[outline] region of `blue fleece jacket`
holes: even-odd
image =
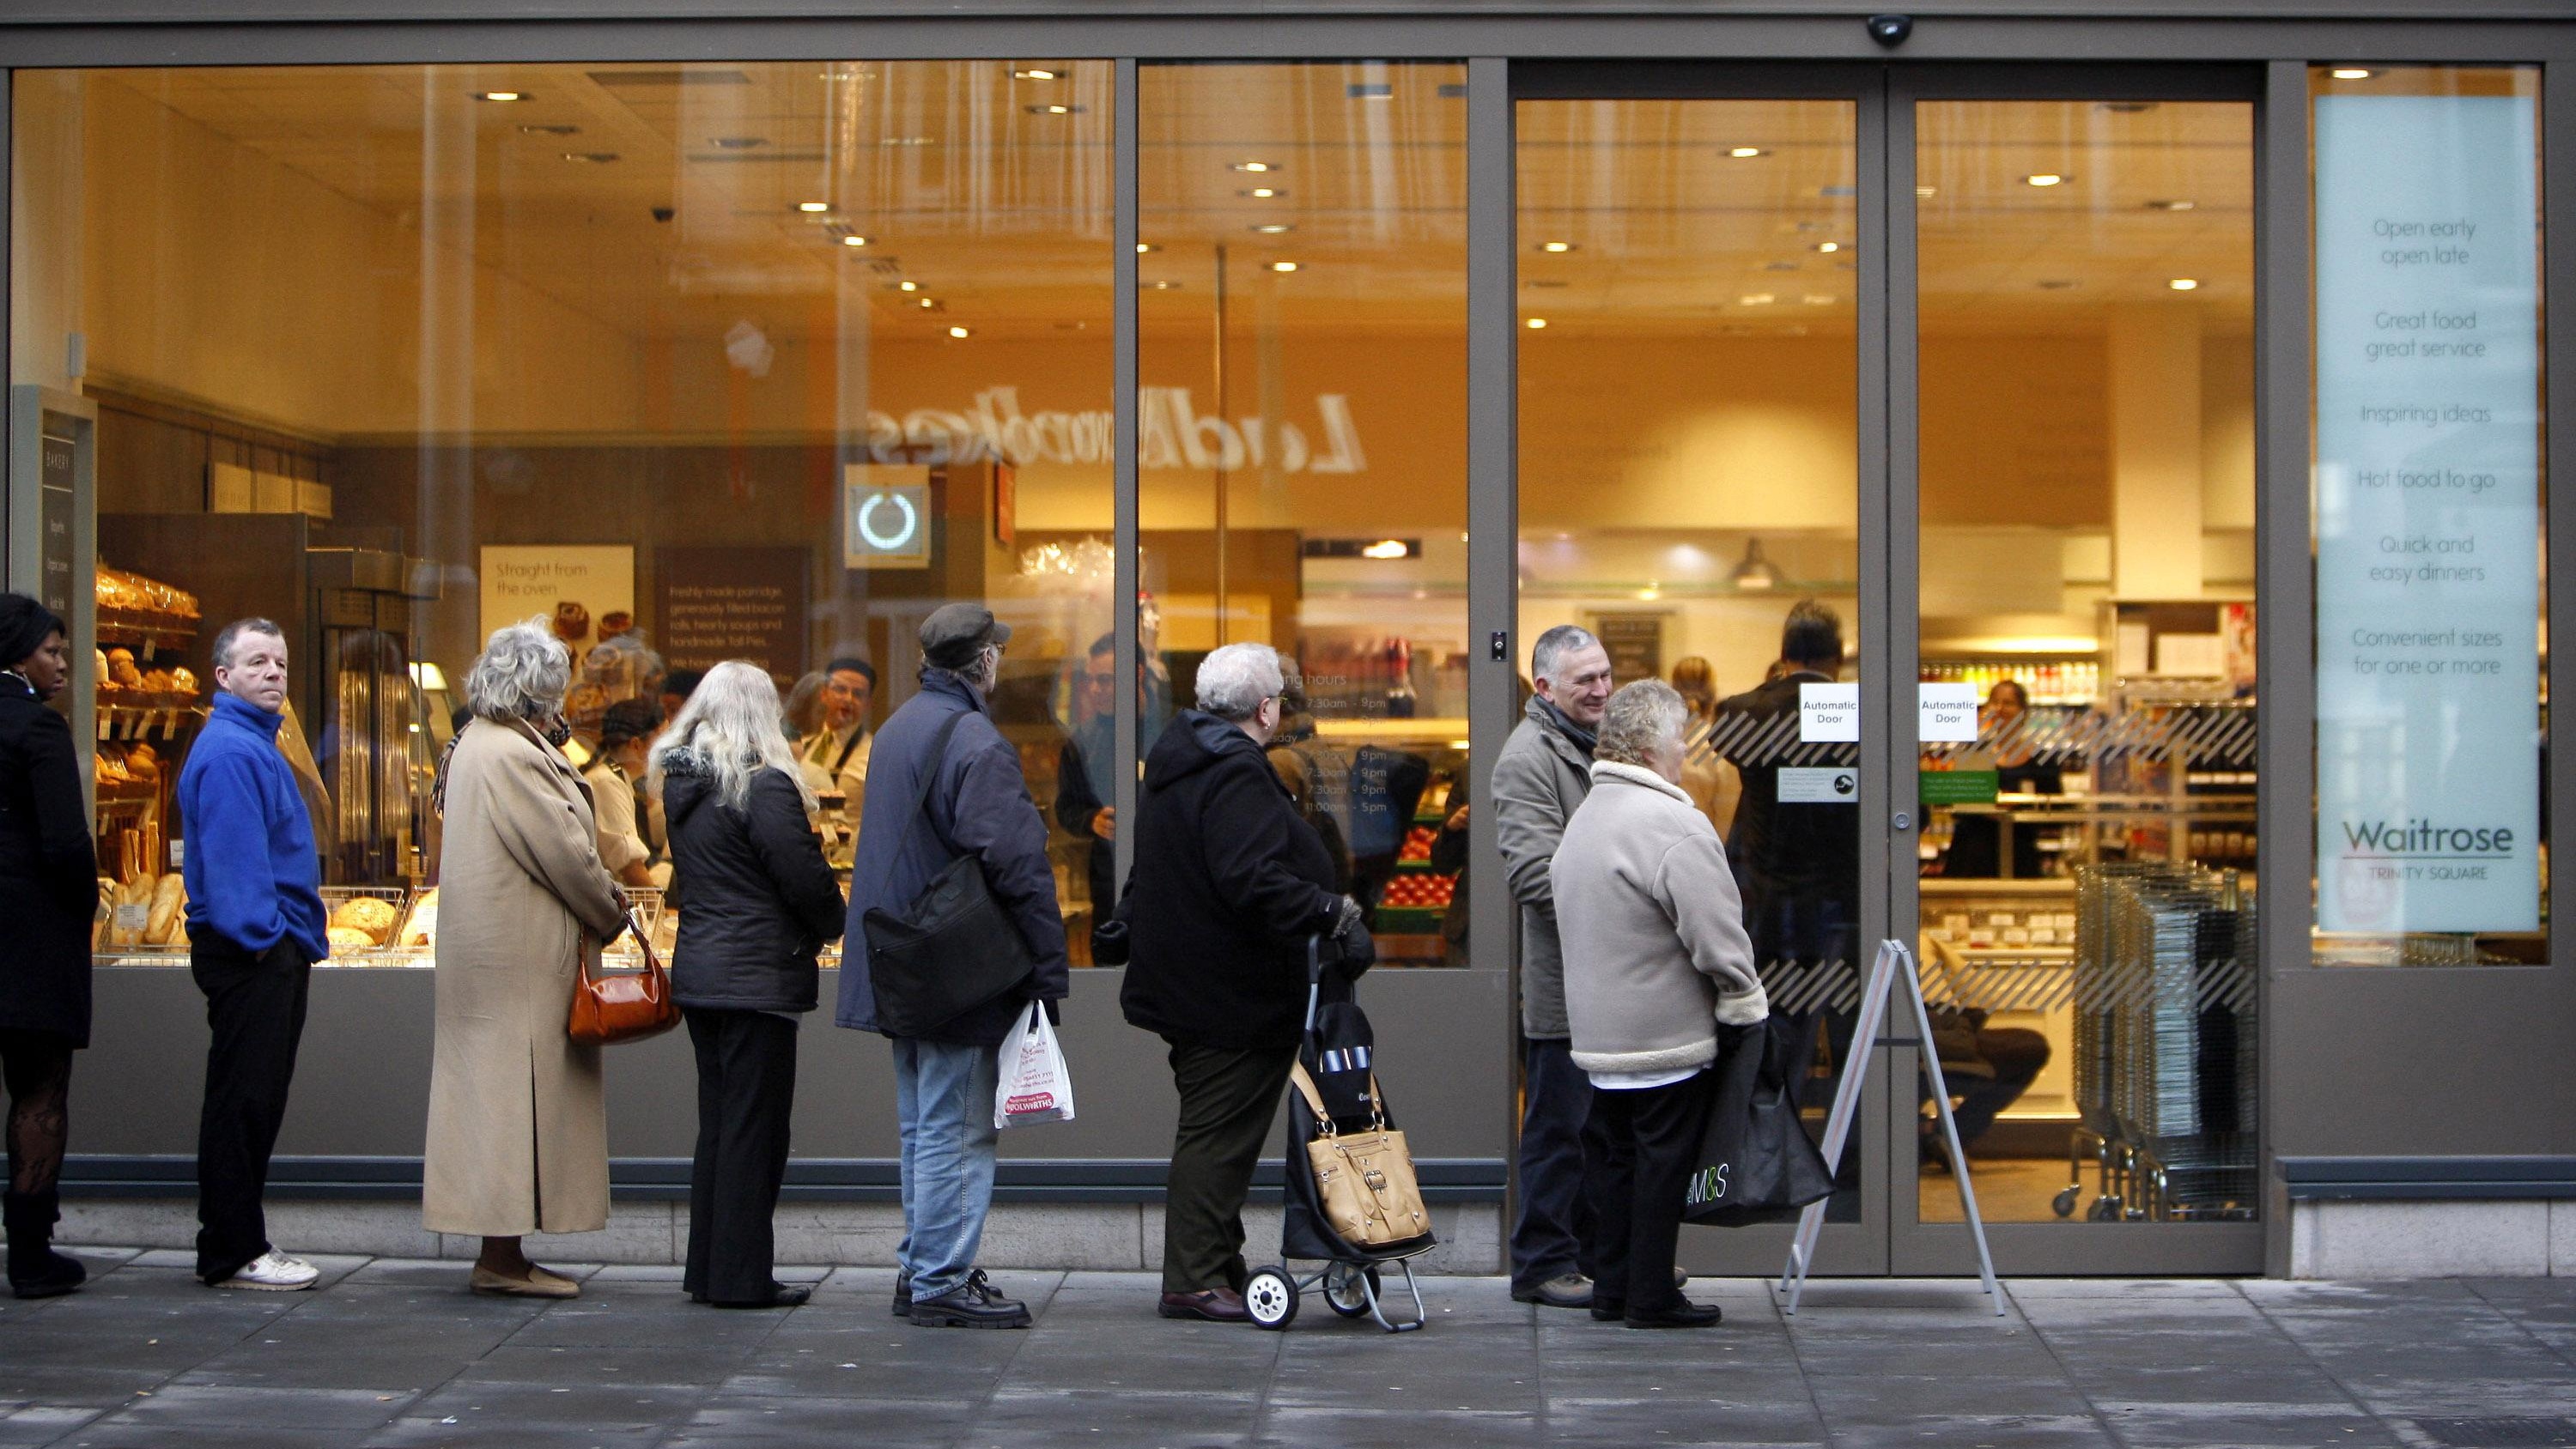
[[[210,932],[256,955],[290,936],[311,961],[328,957],[327,917],[318,893],[319,865],[307,811],[291,770],[275,741],[284,720],[231,694],[218,691],[210,718],[187,755],[175,796],[187,840],[183,870],[188,900],[185,920],[192,938]]]

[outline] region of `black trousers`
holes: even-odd
[[[207,1283],[219,1283],[270,1250],[262,1203],[270,1159],[284,1117],[307,1008],[310,962],[290,939],[255,955],[215,936],[192,940],[192,975],[207,1000],[211,1033],[198,1144],[199,1220],[197,1273]]]
[[[788,1160],[798,1035],[796,1021],[761,1011],[682,1008],[696,1058],[698,1077],[698,1130],[691,1179],[689,1233],[683,1287],[691,1296],[715,1302],[755,1302],[773,1293],[774,1214]]]
[[[1589,1164],[1599,1159],[1603,1145],[1589,1115],[1593,1093],[1588,1076],[1572,1062],[1570,1042],[1564,1039],[1524,1040],[1524,1105],[1516,1158],[1520,1203],[1511,1238],[1512,1290],[1525,1293],[1569,1272],[1594,1274],[1592,1211],[1584,1190]]]
[[[1656,1088],[1593,1091],[1592,1116],[1605,1152],[1586,1179],[1595,1217],[1596,1304],[1648,1313],[1673,1307],[1682,1297],[1672,1280],[1686,1181],[1693,1169],[1717,1080],[1714,1072],[1701,1071],[1680,1082]]]
[[[49,1032],[0,1029],[0,1073],[9,1101],[5,1135],[9,1174],[8,1193],[13,1200],[44,1200],[48,1214],[57,1189],[67,1136],[67,1098],[74,1046],[72,1038]]]
[[[1179,1094],[1179,1115],[1167,1183],[1163,1291],[1185,1293],[1220,1287],[1241,1290],[1249,1271],[1241,1252],[1246,1236],[1241,1216],[1261,1148],[1280,1106],[1295,1048],[1231,1049],[1170,1043],[1169,1060]]]

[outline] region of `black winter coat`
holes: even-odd
[[[1237,726],[1198,710],[1184,710],[1162,732],[1146,762],[1132,875],[1120,908],[1129,929],[1130,959],[1120,999],[1128,1022],[1178,1043],[1233,1049],[1293,1047],[1301,1035],[1306,995],[1306,938],[1333,925],[1339,908],[1334,861],[1317,831],[1302,818],[1262,749]]]
[[[92,925],[98,901],[95,849],[80,783],[85,763],[64,717],[45,707],[31,687],[14,675],[0,675],[0,923],[0,1030],[47,1032],[87,1046],[91,1022]]]
[[[777,768],[763,768],[754,773],[744,809],[723,803],[714,780],[694,754],[675,750],[665,759],[665,813],[676,881],[686,892],[671,970],[674,999],[683,1007],[802,1012],[818,1005],[817,955],[823,942],[842,935],[844,904],[795,782]]]

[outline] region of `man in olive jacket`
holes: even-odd
[[[1519,904],[1522,932],[1520,983],[1524,1045],[1524,1113],[1518,1150],[1520,1205],[1511,1240],[1512,1295],[1517,1300],[1567,1308],[1588,1308],[1593,1300],[1581,1195],[1592,1087],[1571,1059],[1561,952],[1549,870],[1567,822],[1589,792],[1592,745],[1611,692],[1611,669],[1605,649],[1592,634],[1569,624],[1542,633],[1531,654],[1536,693],[1496,759],[1490,785],[1508,886]]]

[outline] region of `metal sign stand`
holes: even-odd
[[[1916,1023],[1921,1060],[1947,1143],[1965,1219],[1977,1251],[1983,1288],[1993,1301],[1997,1316],[2007,1315],[1936,1050],[1917,965],[1911,951],[1897,940],[1883,941],[1864,986],[1849,1052],[1836,1091],[1822,1148],[1825,1159],[1838,1170],[1859,1107],[1862,1087],[1887,1014],[1890,994],[1900,979],[1904,983]],[[1795,1315],[1808,1278],[1830,1197],[1804,1207],[1778,1289],[1787,1295],[1784,1314]]]

